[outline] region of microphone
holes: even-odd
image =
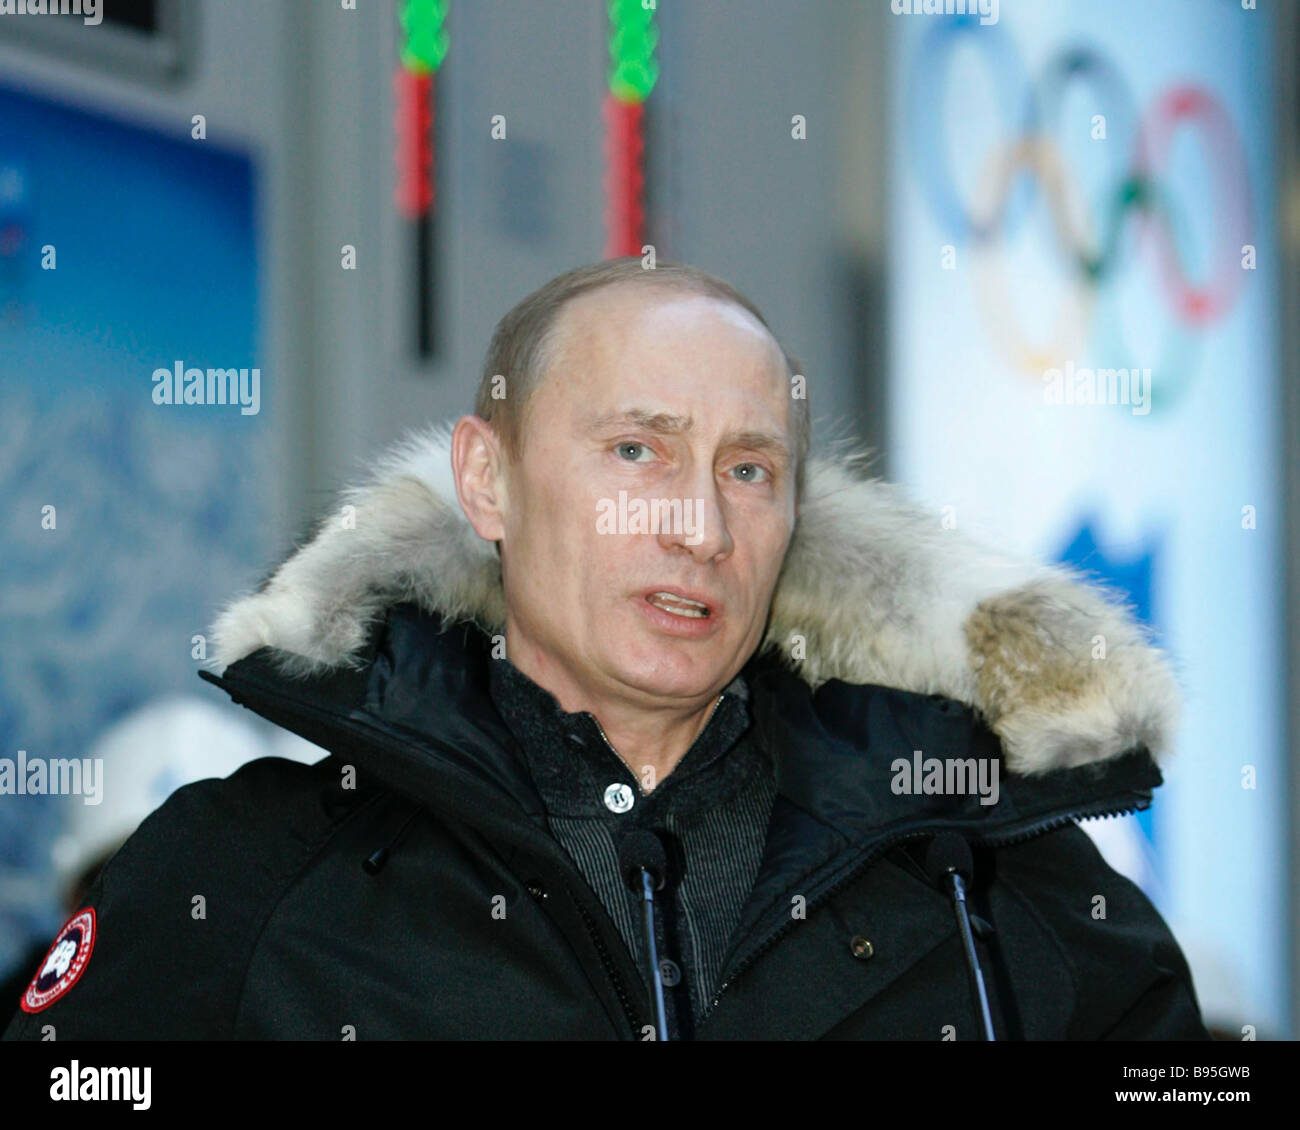
[[[653,892],[663,888],[667,869],[667,856],[661,840],[652,830],[636,828],[625,833],[618,842],[618,864],[624,882],[643,899],[643,923],[651,981],[650,997],[651,1013],[656,1017],[657,1039],[669,1040],[662,980],[656,944],[656,907]]]
[[[973,874],[973,858],[969,845],[964,838],[954,832],[946,831],[934,836],[926,855],[925,869],[932,882],[951,894],[964,950],[974,1008],[982,1023],[985,1041],[994,1041],[995,1037],[983,978],[975,948],[966,903],[966,882]]]

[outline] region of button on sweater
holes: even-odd
[[[556,698],[504,658],[492,662],[490,691],[496,707],[521,746],[546,809],[549,828],[608,911],[648,986],[649,976],[640,897],[624,883],[618,871],[617,836],[632,827],[652,828],[666,844],[669,865],[665,888],[656,894],[660,909],[659,955],[671,1035],[687,1039],[710,1005],[727,948],[760,864],[776,788],[771,758],[753,735],[745,680],[739,675],[719,696],[703,729],[671,773],[649,792],[611,746],[596,718],[590,712],[564,712]]]

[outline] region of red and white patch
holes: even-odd
[[[89,907],[76,912],[62,927],[39,969],[20,1000],[20,1007],[25,1012],[34,1013],[45,1009],[72,987],[80,977],[88,962],[94,946],[96,933],[96,920],[94,908]]]

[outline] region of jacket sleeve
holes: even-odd
[[[66,989],[37,1004],[39,1011],[24,1011],[18,1001],[4,1002],[5,1013],[18,1007],[2,1037],[6,1040],[145,1040],[226,1039],[232,1036],[244,978],[261,924],[302,863],[321,829],[303,829],[305,836],[285,835],[286,778],[314,770],[278,758],[251,762],[229,778],[205,780],[180,789],[146,819],[102,870],[78,910],[93,911],[94,941],[82,969]]]
[[[1064,963],[1074,987],[1074,1000],[1067,1038],[1083,1040],[1206,1040],[1211,1038],[1203,1022],[1187,962],[1171,931],[1142,890],[1108,865],[1089,836],[1076,824],[1071,825],[999,852],[999,878],[1040,921],[1054,941],[1054,952],[1044,951],[1039,959]]]

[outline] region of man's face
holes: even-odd
[[[561,316],[561,349],[527,407],[523,458],[507,469],[503,548],[508,654],[573,709],[566,697],[594,704],[612,697],[644,705],[702,704],[726,686],[761,642],[771,599],[796,518],[790,390],[782,354],[771,335],[742,308],[708,297],[624,285],[601,290],[572,301]]]

